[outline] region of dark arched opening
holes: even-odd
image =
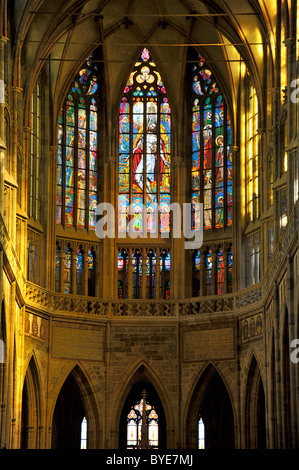
[[[79,388],[73,374],[70,374],[66,380],[59,394],[56,404],[54,412],[52,428],[52,449],[80,449],[81,441],[81,424],[85,415],[85,411]]]
[[[199,410],[199,416],[201,416],[205,425],[205,449],[234,449],[234,425],[233,412],[229,396],[225,386],[220,376],[216,372],[213,376],[208,384],[201,404]]]
[[[188,413],[186,419],[186,448],[221,449],[233,449],[235,445],[234,416],[230,398],[224,382],[212,365],[208,365],[198,382],[191,398]],[[199,423],[200,418],[204,425],[204,442],[199,442],[200,438]]]

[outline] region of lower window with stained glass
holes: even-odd
[[[158,415],[155,409],[146,399],[144,393],[141,400],[132,406],[127,416],[127,449],[157,449],[159,444],[159,432]]]

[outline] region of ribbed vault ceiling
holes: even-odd
[[[240,66],[240,57],[244,60],[254,79],[258,90],[264,79],[263,74],[264,56],[266,51],[262,44],[268,41],[270,47],[275,14],[271,0],[252,1],[248,0],[212,1],[188,0],[92,0],[85,1],[71,0],[27,0],[16,0],[13,7],[15,35],[13,46],[17,63],[19,57],[23,65],[19,76],[20,84],[26,93],[30,94],[37,74],[46,62],[50,63],[52,92],[58,103],[62,100],[72,78],[87,55],[99,45],[103,46],[108,101],[112,110],[116,107],[126,79],[141,49],[146,44],[158,66],[170,98],[176,96],[182,89],[188,45],[194,44],[211,66],[229,100],[234,101]]]

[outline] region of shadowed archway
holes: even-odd
[[[84,416],[87,420],[87,448],[99,448],[100,432],[100,421],[95,398],[94,393],[86,377],[78,365],[76,365],[66,379],[59,393],[54,410],[52,425],[52,449],[80,449],[81,443],[81,426]]]
[[[253,355],[248,375],[245,399],[245,414],[246,424],[245,428],[246,434],[246,448],[255,449],[255,448],[262,449],[266,448],[266,431],[265,408],[265,396],[264,389],[259,368],[255,357]]]
[[[198,422],[201,416],[205,427],[205,449],[232,449],[235,447],[234,416],[230,397],[226,387],[220,375],[211,364],[205,370],[198,381],[191,398],[186,423],[187,438],[186,440],[187,448],[198,448]]]
[[[39,439],[39,427],[41,424],[41,389],[38,371],[34,356],[32,356],[25,377],[23,386],[22,397],[21,431],[21,449],[26,449],[39,448],[40,444]]]

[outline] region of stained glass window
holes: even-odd
[[[170,255],[170,250],[164,249],[161,252],[160,259],[161,257],[160,264],[160,283],[161,297],[166,299],[170,298],[170,280],[169,280],[171,260]]]
[[[144,447],[153,449],[158,448],[159,440],[159,434],[158,415],[154,407],[149,402],[144,399],[142,399],[135,404],[135,406],[132,406],[130,411],[127,417],[127,449],[135,449]],[[142,416],[145,409],[146,416],[144,433],[146,442],[144,444],[142,441]]]
[[[280,142],[281,162],[281,174],[282,174],[288,170],[288,162],[287,143],[287,123],[286,119],[285,119],[282,126],[281,125],[280,136]]]
[[[83,294],[83,253],[81,249],[79,248],[77,251],[76,265],[77,279],[77,294]]]
[[[199,417],[198,424],[198,449],[205,449],[205,427],[202,418],[203,417]]]
[[[196,297],[200,295],[200,263],[201,261],[200,256],[200,252],[201,251],[197,250],[193,253],[193,296]]]
[[[71,293],[71,251],[69,247],[67,246],[65,249],[64,268],[64,293],[68,293],[67,294]]]
[[[87,449],[87,421],[85,417],[84,417],[81,423],[81,439],[80,448],[83,449]]]
[[[98,86],[99,76],[97,65],[92,62],[93,58],[89,57],[85,65],[79,72],[73,81],[59,116],[58,133],[57,173],[56,222],[65,226],[78,227],[94,230],[96,225],[96,209],[98,198],[98,171],[99,137],[98,133],[99,129],[99,90]]]
[[[228,293],[231,293],[232,291],[233,285],[232,280],[233,282],[233,253],[231,248],[228,252],[227,271],[227,289]]]
[[[153,249],[149,249],[147,253],[146,266],[146,272],[147,294],[147,298],[154,298],[155,291],[156,275],[156,254],[154,250]]]
[[[258,121],[258,102],[255,88],[250,85],[247,103],[246,139],[246,158],[247,200],[247,213],[249,221],[252,221],[259,217],[258,197],[259,193],[258,184],[259,144]]]
[[[137,249],[133,252],[132,257],[133,275],[132,282],[133,298],[139,298],[141,294],[142,282],[142,264],[143,262],[141,250]]]
[[[119,249],[118,254],[118,275],[119,279],[118,282],[118,297],[119,299],[123,299],[128,297],[128,264],[129,254],[126,249]]]
[[[58,246],[56,244],[56,249],[55,268],[55,291],[58,292],[59,292],[60,288],[60,250]]]
[[[41,125],[40,112],[41,106],[40,85],[37,83],[31,98],[31,124],[30,147],[29,170],[29,204],[28,211],[30,217],[39,218],[39,183],[41,144],[41,138],[40,134],[41,130]]]
[[[206,255],[206,291],[207,295],[211,295],[212,293],[212,254],[211,250],[209,250]]]
[[[192,79],[192,160],[191,182],[192,192],[191,201],[193,205],[192,210],[192,229],[200,229],[200,220],[199,213],[196,209],[196,203],[203,203],[204,217],[204,230],[223,228],[232,225],[232,135],[230,115],[221,91],[213,74],[203,58],[199,57],[198,62],[193,66]]]
[[[145,282],[145,297],[151,299],[159,295],[160,298],[170,298],[170,268],[171,264],[170,255],[170,250],[166,249],[161,250],[159,258],[154,248],[149,248],[144,251],[138,248],[129,250],[124,248],[118,250],[118,258],[117,262],[118,274],[118,298],[141,298],[143,290],[142,286]],[[129,286],[129,273],[130,265],[132,276]]]
[[[149,51],[145,48],[135,64],[126,85],[119,109],[119,196],[118,200],[119,220],[119,233],[125,233],[130,231],[142,233],[158,231],[162,233],[169,232],[170,184],[171,138],[171,111],[164,84]],[[130,224],[128,215],[130,205],[132,220]]]
[[[194,255],[194,270],[196,271],[200,271],[200,252],[201,251],[197,250]]]
[[[95,252],[91,248],[88,252],[88,296],[95,296]]]
[[[217,254],[217,294],[220,295],[224,293],[224,262],[223,251],[224,250],[220,249]]]

